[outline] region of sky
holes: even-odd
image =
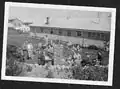
[[[50,24],[48,26],[56,27],[69,28],[86,29],[94,30],[96,29],[105,31],[103,30],[105,30],[109,31],[110,29],[110,18],[108,18],[108,15],[111,13],[105,12],[101,12],[100,15],[100,22],[98,16],[98,12],[94,11],[86,11],[74,10],[70,10],[54,9],[38,8],[21,7],[15,7],[11,6],[9,10],[9,19],[12,18],[17,18],[25,22],[33,22],[32,26],[33,25],[40,26],[47,26],[45,25],[46,17],[50,17],[50,21],[49,19]],[[99,23],[97,24],[93,23],[96,21]]]

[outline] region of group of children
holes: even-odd
[[[33,49],[35,48],[31,42],[29,41],[25,41],[25,44],[24,42],[22,49],[23,47],[23,52],[24,60],[28,59],[28,60],[32,59],[30,60],[34,60],[34,56],[37,56],[39,66],[40,65],[45,65],[47,61],[48,62],[51,62],[52,65],[54,65],[54,58],[55,60],[54,56],[55,56],[54,52],[54,48],[56,44],[53,42],[51,41],[53,40],[48,39],[48,37],[46,34],[44,38],[45,43],[43,45],[41,42],[37,44],[37,49]],[[67,47],[73,51],[73,55],[72,53],[68,58],[65,59],[66,62],[69,62],[69,64],[76,64],[74,63],[78,64],[77,63],[79,64],[83,62],[85,63],[87,63],[82,60],[82,56],[79,52],[83,51],[82,50],[82,49],[79,45],[75,46],[71,46],[73,47],[71,48],[68,47],[73,44],[70,43],[66,46],[69,46]],[[102,58],[100,52],[96,55],[98,55],[98,58],[97,58],[100,62]],[[60,45],[64,46],[65,45],[60,44]],[[75,52],[76,51],[78,52]]]
[[[51,61],[53,66],[54,62],[54,58],[53,55],[54,55],[53,51],[53,47],[52,42],[49,42],[48,39],[47,34],[44,38],[45,43],[43,45],[40,41],[36,46],[37,46],[36,49],[34,44],[33,46],[33,43],[29,40],[25,41],[23,45],[22,46],[22,53],[24,62],[26,60],[34,60],[36,57],[38,61],[39,66],[40,65],[45,65],[45,62],[50,61]]]

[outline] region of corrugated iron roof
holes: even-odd
[[[104,21],[104,19],[100,19],[101,22],[99,24],[99,19],[96,19],[93,21],[89,19],[90,20],[83,18],[84,19],[79,19],[79,21],[75,20],[77,19],[79,18],[77,18],[75,19],[69,20],[59,19],[51,21],[50,24],[46,25],[43,21],[43,24],[35,23],[34,23],[29,26],[38,26],[39,28],[39,26],[43,27],[41,26],[46,27],[56,27],[63,28],[78,29],[93,30],[98,31],[96,30],[103,31],[110,31],[110,27],[108,23],[107,25]],[[95,22],[96,20],[96,24]]]

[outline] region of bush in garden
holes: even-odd
[[[13,58],[9,58],[11,59],[7,59],[6,71],[6,75],[9,76],[15,76],[19,75],[22,71],[22,67],[19,67],[19,65],[15,60],[17,59]]]
[[[47,75],[46,78],[54,78],[53,73],[51,70],[49,70]]]
[[[6,64],[6,75],[9,76],[15,76],[19,75],[22,71],[22,67],[19,66],[18,57],[16,49],[17,51],[17,47],[13,45],[8,45],[7,47],[7,51]]]
[[[107,67],[93,66],[87,66],[85,67],[77,66],[73,68],[73,77],[74,79],[87,80],[100,81],[107,81],[108,77],[108,68]]]
[[[14,56],[15,57],[16,56],[17,48],[16,46],[12,45],[8,45],[7,48],[7,58],[11,58],[9,57]]]
[[[109,58],[108,57],[104,57],[102,61],[101,60],[101,65],[104,65],[105,66],[109,64]]]
[[[88,80],[92,80],[103,81],[107,81],[107,79],[108,71],[106,67],[92,66],[93,67],[89,67],[89,68],[85,70],[89,70],[89,76]]]
[[[65,47],[63,49],[63,56],[66,57],[70,57],[68,56],[73,55],[73,51],[72,51],[69,49]]]
[[[32,71],[32,67],[28,65],[25,67],[27,68],[27,72],[31,72]]]
[[[67,79],[72,79],[73,77],[72,78],[72,73],[69,69],[65,68],[64,68],[60,65],[56,66],[58,67],[54,66],[51,66],[54,68],[50,68],[48,71],[48,73],[46,77],[49,78],[54,78]]]
[[[76,66],[72,68],[73,73],[73,77],[74,79],[87,80],[88,78],[88,72],[87,71],[85,72],[81,66]]]
[[[89,47],[88,45],[88,49],[92,49],[96,50],[100,49],[98,47],[94,45],[90,45]]]
[[[16,58],[17,61],[22,61],[22,56],[20,52],[22,50],[18,50],[20,49],[16,46],[14,45],[8,45],[7,48],[7,57],[8,59],[12,57]]]

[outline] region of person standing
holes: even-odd
[[[23,62],[24,62],[29,59],[28,51],[25,49],[23,49]]]
[[[38,56],[38,64],[41,65],[45,65],[45,55],[43,54],[45,54],[42,50]]]
[[[27,46],[28,54],[30,59],[33,59],[33,46],[31,42],[28,42]]]
[[[102,56],[101,52],[98,52],[97,55],[97,59],[98,63],[96,63],[101,65],[102,57]]]
[[[49,44],[48,43],[48,35],[45,35],[44,40],[45,38],[45,45]]]
[[[28,40],[27,41],[26,40],[22,46],[23,58],[24,61],[28,59],[29,57],[27,48]]]

